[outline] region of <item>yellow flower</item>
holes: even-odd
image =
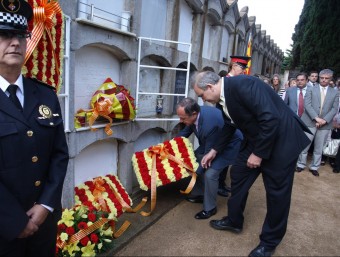
[[[94,256],[96,255],[94,250],[95,244],[91,244],[90,240],[87,245],[87,246],[81,248],[82,254],[81,256]]]
[[[109,213],[108,218],[109,220],[113,220],[117,221],[117,219],[116,216],[118,216],[113,213]]]
[[[103,227],[101,227],[100,230],[100,234],[106,236],[112,236],[113,232],[111,228],[112,227],[106,228],[108,229],[103,229]]]
[[[73,210],[65,209],[62,214],[62,218],[61,219],[58,223],[58,224],[62,224],[63,222],[66,226],[70,227],[74,225],[74,218],[73,216],[74,212]]]
[[[68,240],[68,234],[64,232],[63,231],[60,235],[60,239],[65,242],[66,241]]]
[[[101,249],[103,245],[104,244],[100,243],[97,245],[98,250],[102,250]]]
[[[70,256],[75,256],[75,253],[79,251],[80,249],[77,244],[79,243],[77,242],[76,242],[72,244],[69,244],[65,246],[63,251],[67,251],[68,252]]]

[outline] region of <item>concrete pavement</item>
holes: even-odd
[[[185,180],[158,188],[157,195],[157,205],[153,214],[149,217],[144,217],[139,214],[124,213],[119,219],[118,226],[125,220],[129,220],[132,224],[128,230],[119,238],[115,240],[115,247],[109,255],[122,256],[247,256],[252,249],[258,245],[258,238],[266,212],[264,187],[261,175],[251,188],[245,212],[245,221],[243,230],[239,235],[226,231],[218,231],[209,226],[209,219],[219,219],[227,214],[227,198],[218,196],[218,213],[207,220],[194,220],[194,215],[202,209],[202,204],[193,204],[183,200],[184,196],[180,194],[179,189],[184,189],[189,180]],[[333,173],[331,167],[327,164],[319,169],[320,177],[316,177],[306,170],[300,173],[295,173],[295,177],[290,215],[286,235],[273,256],[340,256],[340,174]],[[150,211],[150,202],[142,210]],[[139,202],[136,198],[133,203],[137,204]]]

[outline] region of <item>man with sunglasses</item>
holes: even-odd
[[[22,77],[21,70],[24,63],[27,44],[31,34],[28,30],[28,22],[33,18],[33,9],[25,0],[0,0],[0,154],[0,256],[54,256],[56,243],[57,223],[61,216],[61,195],[69,157],[59,102],[56,94],[52,87],[36,80]]]

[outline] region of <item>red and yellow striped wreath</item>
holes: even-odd
[[[64,17],[58,2],[55,0],[52,1],[48,0],[26,0],[33,7],[34,17],[29,23],[29,30],[32,31],[32,40],[28,39],[26,62],[22,70],[24,76],[36,78],[56,88],[58,93],[62,83],[64,50]],[[36,45],[35,42],[39,42]]]
[[[84,205],[91,209],[102,210],[107,212],[118,218],[120,215],[128,209],[131,209],[132,204],[132,200],[119,180],[115,175],[107,174],[109,175],[97,177],[80,185],[75,188],[75,205]]]
[[[139,152],[134,153],[132,160],[132,165],[141,189],[146,191],[151,188],[152,153],[150,153],[158,147],[162,149],[162,153],[156,155],[156,186],[162,186],[182,179],[191,175],[185,166],[194,171],[199,167],[194,154],[192,145],[188,139],[183,137],[178,137],[162,143]],[[168,156],[174,156],[177,160],[177,161],[172,158],[168,158]]]

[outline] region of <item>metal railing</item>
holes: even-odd
[[[112,13],[97,7],[93,4],[89,4],[79,1],[78,12],[78,18],[81,18],[89,20],[94,22],[107,24],[111,26],[116,29],[119,29],[124,31],[128,31],[130,32],[132,28],[131,23],[131,16],[130,12],[126,11],[123,11],[120,15]]]

